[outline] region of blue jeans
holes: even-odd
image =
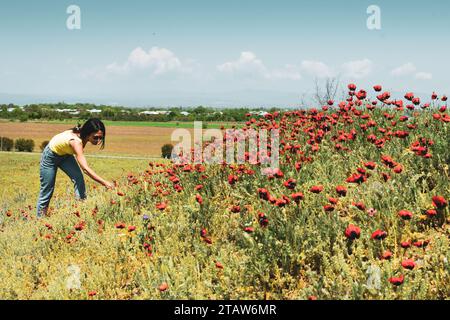
[[[43,151],[40,162],[40,189],[39,198],[37,202],[37,216],[40,217],[47,212],[50,201],[54,191],[56,176],[58,168],[65,172],[70,178],[74,184],[76,198],[81,199],[86,199],[86,192],[84,178],[80,168],[77,163],[73,155],[68,155],[60,156],[53,152],[47,144]]]

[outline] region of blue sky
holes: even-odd
[[[0,103],[24,103],[52,101],[110,103],[134,106],[210,105],[215,106],[296,106],[304,93],[306,98],[313,92],[314,80],[339,75],[343,85],[354,81],[358,86],[368,88],[375,84],[382,84],[386,90],[402,93],[408,90],[427,95],[434,90],[440,94],[449,94],[449,82],[450,66],[448,62],[450,21],[450,3],[444,0],[427,2],[360,0],[328,1],[211,1],[198,0],[184,1],[70,1],[56,0],[0,2]],[[66,27],[67,7],[73,4],[79,6],[81,11],[81,30],[70,30]],[[370,5],[377,5],[381,11],[381,30],[369,30],[365,24],[369,15],[366,11]]]

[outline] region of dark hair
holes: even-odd
[[[91,118],[86,121],[82,127],[78,122],[78,125],[71,130],[75,133],[80,133],[81,140],[86,138],[91,134],[96,132],[100,130],[103,134],[103,137],[101,145],[101,149],[103,149],[105,144],[106,135],[106,131],[105,126],[101,120],[97,118]]]

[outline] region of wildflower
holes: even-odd
[[[250,227],[245,227],[244,230],[245,232],[250,233],[254,232],[254,228]]]
[[[203,202],[203,199],[201,195],[200,194],[196,194],[196,201],[200,204],[204,203]]]
[[[295,179],[289,178],[291,179],[289,179],[282,184],[287,188],[292,190],[293,189],[296,187],[296,183],[297,183]]]
[[[303,193],[300,192],[294,193],[291,195],[291,197],[294,201],[295,202],[298,204],[299,202],[301,202],[299,201],[304,199],[304,197]]]
[[[411,241],[404,241],[400,243],[401,247],[405,249],[410,248],[411,246]]]
[[[402,262],[401,264],[403,268],[411,270],[414,269],[415,265],[414,261],[411,259],[407,259],[403,261]]]
[[[391,251],[387,250],[382,254],[382,257],[380,257],[384,260],[389,260],[391,259],[393,254],[392,253]]]
[[[402,275],[398,277],[392,277],[388,279],[389,282],[396,286],[398,286],[402,284],[403,284],[404,280],[404,276]]]
[[[339,196],[343,197],[346,196],[347,192],[347,189],[343,186],[337,186],[336,188],[336,192],[337,192]]]
[[[238,180],[238,177],[235,175],[231,175],[231,173],[228,177],[228,182],[230,185],[234,185]]]
[[[319,193],[323,191],[323,186],[312,186],[309,191],[313,193]]]
[[[158,203],[156,206],[156,208],[162,211],[162,210],[166,209],[167,205],[167,203],[163,202],[162,203]]]
[[[437,208],[438,209],[444,209],[448,204],[445,198],[441,196],[433,196],[432,199],[433,206]]]
[[[268,199],[269,201],[269,191],[268,193],[267,189],[262,188],[258,188],[258,193],[260,198],[267,201]]]
[[[124,229],[126,227],[125,223],[121,222],[115,224],[115,228],[120,229]]]
[[[376,229],[376,231],[372,233],[371,238],[372,239],[378,240],[382,240],[387,237],[387,233],[384,231],[378,229],[377,231]]]
[[[406,220],[410,220],[412,217],[412,213],[410,211],[406,210],[400,210],[398,213],[398,214],[402,219]]]
[[[159,291],[162,292],[166,291],[168,288],[168,284],[165,282],[163,282],[159,287]]]
[[[360,228],[354,225],[350,224],[346,229],[345,231],[345,235],[348,239],[353,240],[360,237]]]
[[[371,217],[375,216],[375,215],[377,212],[377,210],[373,208],[368,208],[370,209],[366,209],[368,210],[366,211],[369,216]]]

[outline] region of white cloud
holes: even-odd
[[[263,76],[267,73],[267,69],[264,65],[261,60],[256,58],[256,56],[253,52],[245,51],[247,52],[242,52],[238,60],[227,62],[217,66],[217,69],[221,72],[229,74],[241,73],[242,74],[258,74]]]
[[[302,78],[297,66],[288,64],[283,67],[285,68],[277,69],[273,70],[270,75],[270,78],[281,79],[295,80],[299,80]]]
[[[119,64],[115,62],[106,66],[106,71],[109,72],[119,74],[126,74],[134,70],[148,70],[151,74],[156,76],[175,71],[178,72],[185,72],[190,70],[187,68],[173,52],[165,48],[153,47],[147,52],[140,47],[136,47],[130,54],[126,62],[122,64]]]
[[[432,75],[431,73],[423,72],[417,72],[417,69],[414,64],[409,62],[399,67],[392,70],[391,74],[394,76],[413,76],[414,74],[414,78],[420,80],[430,80],[432,79]]]
[[[332,77],[334,73],[333,72],[325,63],[319,61],[315,61],[303,60],[301,64],[301,69],[309,74],[319,78],[323,78]]]
[[[260,59],[258,59],[254,53],[249,51],[241,52],[240,57],[234,61],[226,62],[217,66],[217,70],[222,73],[244,77],[262,77],[268,79],[279,79],[298,80],[302,78],[296,66],[287,64],[282,68],[279,69],[269,70]]]
[[[411,75],[415,73],[417,69],[414,64],[413,64],[409,62],[399,67],[392,70],[391,73],[394,76],[404,76]]]
[[[368,59],[365,59],[361,60],[351,61],[343,64],[342,66],[344,73],[345,76],[358,79],[363,78],[367,76],[371,73],[373,65],[372,61]]]
[[[432,78],[432,74],[430,73],[423,72],[419,72],[415,74],[415,78],[421,80],[431,80]]]

